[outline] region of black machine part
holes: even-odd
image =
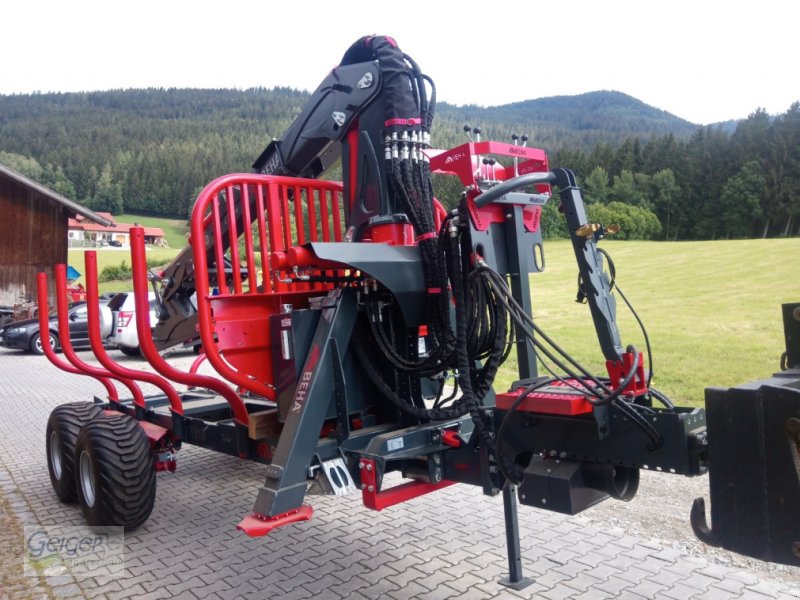
[[[535,456],[526,468],[523,482],[518,489],[519,500],[523,504],[566,514],[574,515],[610,497],[625,501],[632,499],[635,495],[639,484],[639,469],[631,467],[616,467],[607,463],[594,463],[564,460],[539,456]]]
[[[706,404],[708,431],[709,486],[712,526],[706,524],[704,499],[696,499],[692,509],[692,526],[698,537],[709,545],[718,546],[763,560],[800,566],[800,522],[797,518],[797,507],[800,502],[800,370],[795,369],[776,374],[773,378],[729,389],[706,389]]]
[[[782,305],[786,350],[781,359],[781,369],[800,368],[800,303],[787,303]]]
[[[691,522],[696,535],[707,544],[721,547],[762,560],[800,566],[800,521],[797,517],[797,508],[800,504],[800,358],[800,303],[783,304],[786,351],[782,358],[782,370],[769,379],[726,389],[708,388],[706,394],[711,527],[707,524],[704,498],[696,498],[691,513]]]
[[[340,142],[350,129],[352,122],[369,102],[375,97],[381,87],[380,71],[373,61],[354,64],[343,64],[333,69],[320,85],[280,140],[273,140],[253,164],[254,172],[271,175],[284,175],[313,178],[320,176],[340,156],[341,150]]]

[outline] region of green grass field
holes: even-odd
[[[654,357],[654,386],[681,404],[702,405],[705,387],[734,385],[767,377],[779,369],[779,356],[785,348],[780,303],[800,301],[800,273],[797,262],[800,251],[800,239],[774,239],[706,242],[628,242],[602,241],[602,247],[611,254],[616,266],[618,284],[640,316],[649,334]],[[575,303],[577,270],[571,244],[566,241],[545,243],[546,272],[532,276],[534,316],[540,326],[562,346],[595,371],[606,373],[587,305]],[[638,326],[619,297],[617,308],[623,345],[632,344],[644,351],[644,341]],[[503,368],[496,389],[501,389],[516,377],[516,365],[509,362]]]
[[[164,231],[166,239],[170,248],[180,250],[186,245],[187,241],[188,226],[185,220],[168,219],[156,217],[128,214],[122,214],[114,217],[118,222],[127,223],[137,223],[146,227],[159,227]]]
[[[98,275],[106,266],[119,265],[124,261],[130,267],[131,259],[128,249],[98,249],[97,254]],[[85,262],[84,251],[80,249],[69,249],[68,254],[68,263],[82,274],[77,282],[85,285]],[[98,287],[101,294],[107,292],[129,291],[133,289],[132,280],[101,282]],[[169,261],[179,253],[180,249],[170,248],[147,248],[147,261],[155,259]]]

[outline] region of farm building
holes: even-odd
[[[0,163],[0,275],[0,305],[10,306],[21,300],[36,299],[37,274],[42,271],[49,273],[49,291],[51,305],[55,300],[53,275],[53,265],[67,262],[68,238],[68,219],[78,215],[99,225],[111,225],[107,219],[71,200],[5,166]]]
[[[130,229],[139,224],[133,224],[117,222],[111,214],[106,212],[98,212],[96,213],[111,223],[107,225],[99,224],[79,214],[69,220],[68,229],[69,247],[100,247],[110,245],[130,246]],[[145,243],[160,246],[166,246],[166,241],[163,229],[156,227],[143,227]]]

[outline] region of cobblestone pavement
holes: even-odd
[[[159,473],[156,506],[148,522],[125,538],[125,576],[106,582],[69,576],[31,578],[22,575],[22,530],[23,526],[76,525],[83,523],[78,507],[59,504],[51,488],[45,461],[44,434],[48,413],[59,403],[89,399],[103,390],[95,381],[61,372],[43,358],[0,349],[0,554],[2,581],[1,598],[279,598],[420,599],[539,598],[556,599],[647,598],[723,600],[729,598],[760,600],[800,598],[800,569],[790,569],[782,581],[682,554],[679,550],[627,534],[621,529],[599,530],[587,520],[520,507],[520,523],[525,574],[536,579],[534,584],[518,593],[496,583],[507,571],[501,498],[484,498],[476,487],[456,485],[379,513],[364,509],[359,496],[340,498],[309,496],[315,512],[312,521],[280,529],[264,538],[250,539],[234,527],[249,512],[263,477],[263,467],[188,446],[180,451],[177,473]]]

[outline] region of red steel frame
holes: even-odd
[[[471,186],[470,200],[480,193],[477,178],[502,181],[512,178],[517,174],[521,175],[533,172],[545,172],[549,169],[547,155],[543,149],[492,141],[466,143],[454,148],[444,151],[431,150],[426,152],[430,157],[430,164],[433,172],[458,176],[465,187]],[[482,231],[487,229],[490,223],[504,223],[506,210],[500,204],[492,204],[479,208],[470,201],[467,206],[477,229]],[[534,232],[539,230],[542,207],[530,205],[523,208],[523,224],[527,231]],[[492,155],[511,157],[517,159],[517,164],[489,166],[481,163],[480,158]],[[540,184],[535,186],[536,190],[541,193],[551,193],[549,184]]]
[[[246,408],[240,397],[224,382],[216,378],[179,370],[169,365],[159,353],[152,339],[149,312],[147,269],[143,227],[134,227],[130,229],[131,243],[131,252],[137,332],[141,351],[147,360],[162,376],[187,385],[207,388],[219,394],[230,404],[235,420],[244,426],[248,426],[248,417]],[[178,408],[179,414],[183,414],[182,406]]]
[[[341,242],[344,237],[342,212],[343,202],[343,184],[335,182],[250,174],[233,174],[217,178],[202,191],[193,209],[191,239],[196,274],[205,274],[212,266],[218,271],[217,290],[211,291],[207,276],[199,275],[195,278],[200,335],[207,359],[220,375],[240,388],[269,399],[275,399],[268,325],[269,316],[280,313],[283,305],[306,306],[309,297],[323,293],[332,286],[328,283],[307,281],[297,278],[286,262],[286,254],[293,247],[309,242]],[[238,230],[236,220],[231,218],[223,232],[220,206],[223,202],[229,216],[236,213],[237,195],[243,226]],[[232,241],[228,255],[232,268],[230,286],[224,275],[223,239],[225,235]],[[214,250],[211,266],[207,257],[209,244],[213,241]],[[247,282],[242,281],[241,263],[247,266]],[[261,261],[260,278],[256,266],[256,247]],[[244,258],[240,256],[239,238],[243,239]]]
[[[67,286],[66,272],[68,268],[63,264],[57,264],[54,271],[55,275],[57,308],[60,343],[65,356],[75,367],[87,374],[97,376],[114,378],[127,387],[133,396],[135,403],[143,405],[144,399],[140,389],[132,379],[128,377],[105,368],[96,367],[81,360],[74,351],[69,334],[68,309],[66,292]],[[89,304],[87,299],[87,320],[91,318],[88,312]],[[99,314],[96,314],[97,326],[99,332]],[[91,329],[91,321],[88,324]]]
[[[97,259],[95,251],[86,251],[85,256],[85,264],[89,336],[92,349],[95,356],[101,364],[112,373],[121,377],[146,382],[159,388],[169,400],[172,411],[183,415],[182,403],[179,396],[169,382],[155,374],[128,368],[118,364],[110,357],[104,348],[100,329],[99,310],[99,299],[97,279]],[[134,396],[134,404],[145,409],[146,405],[143,395],[137,385],[133,384],[135,389]],[[63,311],[59,310],[59,315]]]
[[[43,343],[43,348],[45,355],[56,367],[72,374],[84,375],[92,377],[99,381],[106,388],[108,400],[118,400],[118,393],[113,383],[111,374],[98,369],[85,369],[89,366],[81,362],[83,368],[79,368],[75,364],[63,360],[58,357],[48,343]],[[49,311],[47,273],[41,272],[37,274],[38,292],[38,313],[40,333],[49,331]],[[80,362],[77,356],[75,356],[68,335],[67,337],[66,346],[62,343],[62,350],[67,358],[71,357]],[[59,310],[59,321],[61,319]]]

